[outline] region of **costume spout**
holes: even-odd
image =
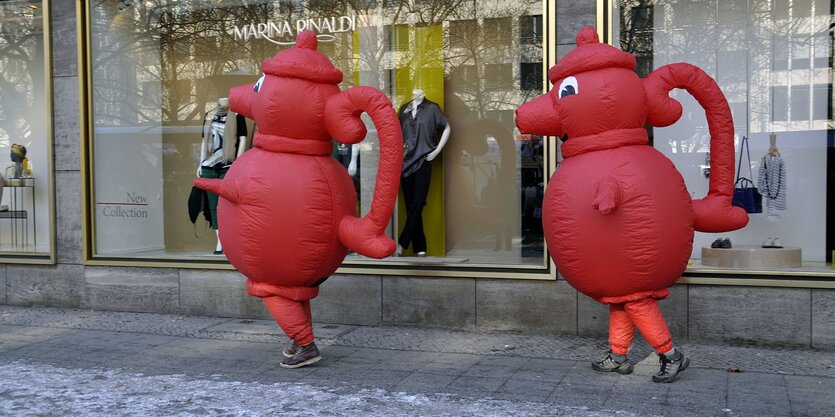
[[[527,133],[552,136],[560,136],[561,132],[561,123],[554,103],[550,94],[546,94],[535,99],[519,107],[516,112],[516,124],[522,133]]]
[[[255,93],[253,90],[255,84],[250,84],[233,87],[231,88],[229,97],[230,101],[230,110],[242,115],[247,118],[252,119],[254,118],[252,112],[252,103]]]

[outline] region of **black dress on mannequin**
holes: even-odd
[[[437,148],[439,135],[448,126],[448,119],[441,111],[437,104],[424,98],[416,107],[416,111],[412,100],[400,108],[399,115],[404,143],[404,157],[401,180],[406,209],[406,221],[398,241],[402,248],[407,248],[411,242],[414,253],[426,252],[427,246],[426,239],[423,228],[422,211],[426,203],[431,177],[431,163],[425,159],[429,154]]]

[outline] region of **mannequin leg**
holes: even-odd
[[[631,320],[639,330],[645,339],[658,353],[663,354],[668,352],[673,349],[672,337],[666,322],[655,299],[646,298],[640,300],[624,303],[624,309]]]
[[[215,230],[217,237],[217,242],[215,252],[219,254],[220,253],[222,253],[222,247],[221,242],[219,236],[219,230]]]
[[[263,300],[265,305],[274,319],[282,329],[286,335],[290,338],[297,344],[303,346],[313,342],[314,338],[311,317],[310,303],[309,300],[301,301],[296,301],[277,296],[263,297]]]
[[[431,177],[431,164],[425,161],[422,166],[410,176],[402,178],[402,183],[406,208],[406,223],[400,236],[399,243],[403,248],[407,248],[410,242],[412,244],[412,248],[415,253],[426,251],[426,240],[423,228],[422,215],[423,208],[426,204],[426,199],[428,194]]]
[[[610,304],[609,329],[609,339],[612,353],[620,355],[626,355],[634,337],[634,325],[629,315],[624,309],[624,304]]]

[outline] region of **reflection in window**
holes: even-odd
[[[47,127],[52,123],[48,98],[46,56],[44,37],[44,14],[40,1],[0,1],[0,90],[0,150],[3,156],[0,167],[0,257],[10,254],[16,256],[21,253],[40,255],[50,251],[49,231],[52,212],[50,198],[51,192],[49,178],[54,174],[50,171],[51,141]]]
[[[815,84],[813,88],[813,120],[832,120],[832,84]]]
[[[538,91],[543,88],[542,82],[543,80],[543,64],[540,62],[528,63],[524,62],[520,64],[520,68],[521,90],[533,90]]]
[[[542,32],[543,28],[542,21],[542,15],[533,15],[531,16],[524,16],[520,17],[520,41],[522,44],[541,45],[543,39]]]
[[[513,81],[512,68],[511,64],[487,64],[485,67],[485,88],[493,90],[503,89],[507,89],[511,88]]]
[[[776,122],[788,121],[788,87],[772,87],[772,120]]]
[[[232,86],[255,82],[261,74],[261,62],[287,47],[273,42],[291,42],[294,34],[236,39],[245,25],[286,22],[295,31],[297,19],[358,15],[358,31],[336,34],[332,40],[319,39],[318,48],[344,73],[343,89],[355,85],[369,85],[384,91],[398,109],[409,100],[416,85],[425,89],[426,98],[439,104],[448,117],[453,134],[440,156],[433,163],[444,175],[433,178],[443,196],[430,201],[423,216],[432,216],[437,251],[428,256],[446,256],[455,262],[544,265],[544,246],[536,224],[541,218],[539,187],[543,170],[541,141],[527,138],[526,156],[520,160],[513,109],[539,94],[543,86],[542,49],[542,2],[486,2],[404,1],[297,1],[251,0],[244,2],[221,2],[209,9],[198,2],[155,2],[154,8],[137,3],[96,2],[90,8],[93,140],[95,146],[94,199],[113,207],[127,204],[125,190],[136,191],[148,214],[147,218],[115,219],[95,214],[96,254],[145,257],[175,254],[184,258],[211,256],[216,236],[195,237],[193,225],[184,219],[186,199],[199,162],[206,115],[214,113]],[[369,125],[369,140],[359,144],[359,170],[354,180],[359,199],[358,212],[368,211],[380,152],[375,129]],[[526,168],[527,195],[520,189],[520,163]],[[402,226],[396,217],[387,233],[395,239]],[[129,247],[120,237],[129,233],[139,236]],[[526,230],[535,230],[523,236],[523,215]]]
[[[826,232],[835,222],[835,211],[825,209],[825,201],[833,199],[835,171],[826,161],[827,136],[831,136],[832,120],[832,4],[830,0],[754,1],[732,0],[679,1],[673,0],[615,0],[616,13],[621,17],[613,21],[615,34],[624,50],[636,53],[639,65],[644,58],[650,62],[649,72],[672,62],[683,61],[697,66],[714,77],[728,100],[735,121],[737,153],[741,136],[749,137],[753,176],[757,175],[759,157],[767,153],[773,132],[782,157],[790,171],[788,187],[788,210],[783,214],[752,213],[747,227],[729,234],[734,244],[759,246],[765,237],[779,234],[782,241],[790,239],[793,246],[802,247],[804,266],[830,260],[835,243],[827,241]],[[689,94],[678,90],[674,96],[682,103],[684,116],[671,126],[651,128],[654,146],[672,160],[682,175],[690,192],[697,196],[707,193],[708,181],[697,167],[703,163],[708,134],[704,108]],[[692,258],[701,259],[701,247],[710,245],[715,236],[696,233]],[[641,12],[651,4],[655,11],[647,16]],[[681,145],[699,143],[696,147]]]

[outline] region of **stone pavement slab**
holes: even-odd
[[[600,374],[590,370],[589,361],[605,352],[606,340],[582,337],[479,333],[400,327],[372,327],[316,324],[323,359],[312,366],[291,370],[280,368],[280,350],[288,340],[268,321],[44,308],[0,307],[0,415],[77,414],[66,400],[90,404],[82,415],[262,415],[264,401],[285,415],[578,415],[740,416],[825,415],[835,407],[835,353],[806,350],[683,343],[683,349],[694,361],[675,384],[652,384],[650,377],[657,369],[657,356],[638,342],[630,354],[638,364],[632,375]],[[107,396],[97,381],[112,381]],[[237,403],[224,390],[241,390]],[[24,381],[39,373],[44,375],[30,386]],[[26,410],[25,398],[32,402]]]

